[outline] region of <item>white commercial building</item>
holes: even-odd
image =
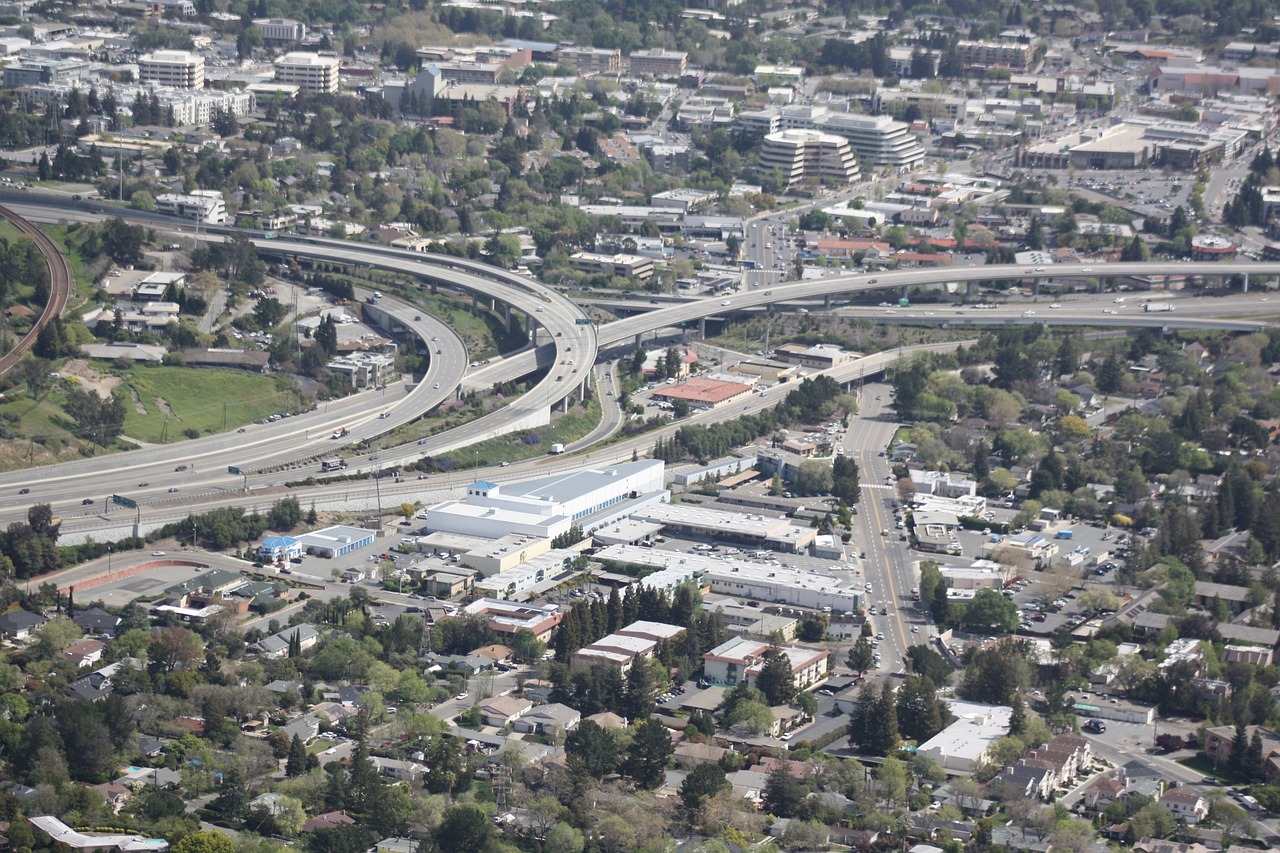
[[[222,191],[212,190],[196,190],[189,194],[164,193],[156,197],[156,212],[191,219],[210,224],[222,224],[228,221]]]
[[[777,173],[784,188],[806,180],[813,181],[829,180],[840,183],[852,183],[859,175],[858,161],[848,141],[842,137],[815,130],[784,130],[764,136],[757,167],[762,174]]]
[[[756,601],[776,603],[818,610],[828,608],[836,612],[850,612],[858,609],[863,595],[861,589],[835,577],[807,571],[784,569],[746,560],[691,554],[627,545],[613,545],[597,552],[596,558],[605,562],[660,567],[662,571],[642,578],[641,585],[657,589],[669,589],[692,580],[716,593]]]
[[[336,56],[302,52],[291,52],[277,59],[274,64],[276,82],[297,85],[307,94],[333,94],[338,91],[340,62]]]
[[[964,476],[948,472],[934,471],[918,469],[910,469],[909,474],[917,493],[949,498],[972,497],[976,495],[977,482]]]
[[[203,57],[190,51],[172,50],[162,50],[141,56],[138,60],[139,80],[144,84],[152,84],[183,89],[200,89],[204,87],[205,61]]]
[[[990,747],[1008,734],[1011,711],[1010,707],[955,700],[949,700],[948,705],[956,721],[917,748],[917,754],[931,759],[944,770],[961,773],[968,772],[984,760]]]
[[[798,526],[790,519],[758,514],[725,511],[698,505],[665,503],[648,506],[632,513],[631,518],[663,525],[672,531],[687,535],[712,538],[753,547],[794,553],[806,550],[819,532],[814,528]]]
[[[558,577],[572,559],[577,556],[575,552],[559,549],[554,549],[532,557],[511,568],[475,582],[474,588],[479,594],[501,600],[518,600],[525,597],[524,593],[537,590],[539,586]]]
[[[656,502],[670,499],[664,487],[664,463],[659,460],[646,460],[597,469],[586,469],[504,485],[483,481],[468,485],[466,499],[446,501],[424,511],[428,530],[458,533],[495,539],[514,533],[551,538],[568,531],[575,523],[587,527],[598,518],[601,524],[614,519],[607,511],[626,502],[648,498]]]

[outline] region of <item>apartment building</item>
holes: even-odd
[[[333,94],[338,91],[340,62],[336,56],[302,52],[290,52],[275,61],[275,80],[279,83],[298,85],[305,94]]]
[[[1008,41],[962,40],[957,43],[957,50],[961,61],[966,68],[1006,68],[1019,72],[1025,71],[1030,67],[1034,53],[1032,44]]]
[[[203,57],[190,51],[174,50],[162,50],[141,56],[138,61],[139,79],[142,83],[182,89],[200,89],[204,87],[205,62]]]

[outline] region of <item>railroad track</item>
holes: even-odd
[[[43,257],[49,272],[50,284],[50,297],[34,326],[12,349],[0,358],[0,377],[16,366],[25,353],[33,347],[40,332],[53,318],[59,316],[65,309],[74,286],[72,273],[66,259],[56,244],[32,223],[7,208],[0,207],[0,217],[8,221],[23,234],[32,238]]]

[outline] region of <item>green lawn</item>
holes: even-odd
[[[69,308],[85,304],[93,298],[96,286],[96,277],[78,251],[69,250],[68,230],[73,226],[57,225],[43,225],[42,229],[59,248],[67,258],[76,282],[75,292],[68,301]],[[103,266],[102,261],[97,261],[98,266]]]
[[[485,466],[497,465],[504,461],[513,462],[548,455],[552,443],[569,443],[585,436],[601,422],[602,413],[598,399],[592,398],[583,410],[573,406],[566,414],[553,414],[552,423],[548,426],[496,437],[446,454],[440,458],[454,461],[461,467],[476,465]],[[521,437],[528,433],[536,434],[540,439],[538,444],[526,444]]]
[[[271,414],[297,408],[297,393],[292,390],[292,380],[282,377],[266,377],[238,371],[193,369],[176,367],[136,367],[125,375],[123,382],[113,393],[123,399],[126,407],[125,435],[147,442],[171,442],[183,440],[183,430],[194,429],[202,434],[219,432],[253,422]],[[165,429],[166,414],[170,422]]]

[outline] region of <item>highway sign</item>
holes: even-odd
[[[111,502],[128,508],[136,509],[137,505],[136,501],[127,497],[113,494],[110,498]]]
[[[242,470],[235,466],[228,466],[227,470],[228,474],[235,475],[242,475]]]
[[[577,318],[575,321],[577,325],[593,325],[593,320],[589,318]]]

